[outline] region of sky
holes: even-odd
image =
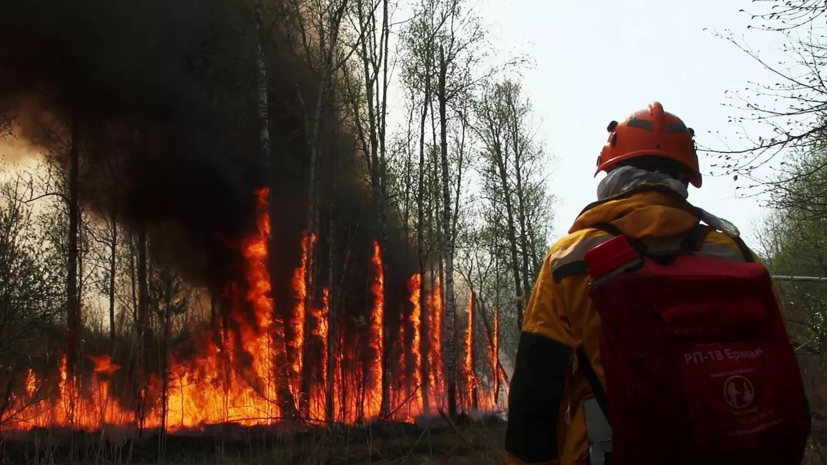
[[[768,33],[749,31],[750,17],[738,10],[754,8],[751,0],[697,0],[690,2],[655,0],[593,0],[586,2],[571,0],[469,0],[490,30],[490,41],[498,51],[495,60],[524,53],[532,58],[534,65],[520,73],[525,94],[533,105],[537,137],[541,138],[552,157],[549,166],[548,189],[556,198],[552,240],[565,234],[582,208],[596,199],[595,191],[600,177],[593,178],[596,158],[607,138],[606,125],[656,100],[695,130],[699,144],[706,146],[722,146],[710,132],[730,141],[738,137],[736,128],[726,122],[736,111],[722,106],[726,90],[743,90],[748,81],[774,82],[769,72],[729,42],[714,36],[712,31],[730,30],[737,35],[745,35],[749,45],[780,60],[778,37]],[[690,201],[736,224],[749,241],[752,229],[766,212],[757,198],[738,198],[735,183],[730,177],[709,177],[711,159],[701,155],[704,186],[700,190],[690,187]],[[406,111],[392,110],[390,121],[405,119]],[[409,11],[399,11],[397,19],[404,18]]]
[[[540,0],[484,0],[479,11],[485,22],[492,25],[492,40],[502,51],[529,54],[535,64],[522,74],[525,94],[533,103],[538,136],[543,138],[553,158],[548,187],[557,199],[553,239],[564,235],[582,208],[596,199],[596,187],[600,178],[593,178],[596,158],[608,135],[606,127],[611,120],[618,120],[656,100],[695,130],[699,144],[708,146],[721,143],[706,132],[718,133],[728,141],[738,137],[737,130],[726,121],[736,111],[723,107],[726,90],[744,90],[748,80],[768,81],[773,78],[760,65],[730,43],[713,35],[712,31],[732,30],[733,34],[744,35],[751,47],[770,54],[778,53],[777,37],[765,32],[749,31],[750,17],[738,10],[754,7],[749,0],[697,0],[690,2],[655,0],[593,0],[588,2]],[[690,202],[735,223],[749,241],[753,225],[767,212],[761,208],[759,198],[736,198],[736,183],[731,178],[705,176],[702,190],[690,188]],[[702,172],[706,175],[712,160],[701,155]]]

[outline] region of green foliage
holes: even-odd
[[[766,220],[764,230],[760,235],[769,268],[775,275],[827,276],[827,175],[827,170],[821,168],[827,163],[827,151],[816,150],[797,154],[784,164],[790,168],[784,175],[790,179],[773,201],[776,210]],[[779,289],[790,317],[794,337],[801,350],[819,355],[827,367],[827,287],[822,283],[794,282],[779,282]]]

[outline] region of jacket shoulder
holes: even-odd
[[[559,282],[566,277],[573,275],[586,273],[587,269],[584,257],[586,252],[612,238],[610,234],[598,229],[585,228],[574,232],[560,239],[550,248],[547,260],[555,282]]]

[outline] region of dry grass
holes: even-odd
[[[502,453],[504,426],[474,423],[456,428],[421,429],[408,425],[387,425],[356,428],[320,428],[306,434],[281,437],[266,432],[253,430],[244,431],[243,437],[223,438],[219,435],[186,437],[170,436],[166,438],[153,437],[141,440],[110,440],[99,434],[69,434],[53,431],[41,431],[19,440],[0,440],[0,465],[21,464],[54,465],[63,464],[128,465],[151,464],[186,465],[217,464],[221,465],[258,464],[319,465],[391,464],[408,465],[427,464],[431,465],[504,464]]]

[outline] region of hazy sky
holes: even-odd
[[[518,0],[483,0],[484,21],[494,24],[493,33],[498,48],[526,53],[533,57],[535,66],[524,74],[524,89],[533,103],[538,123],[538,134],[544,138],[555,160],[549,186],[558,199],[554,229],[555,239],[565,233],[583,206],[594,200],[598,179],[593,179],[596,157],[607,138],[606,125],[656,99],[695,129],[701,144],[711,144],[716,141],[706,131],[718,132],[729,139],[737,137],[735,128],[725,122],[734,111],[723,107],[725,90],[743,90],[749,80],[770,80],[769,74],[736,47],[704,30],[730,30],[739,35],[748,32],[749,17],[738,10],[752,8],[750,0],[697,0],[690,2],[655,0],[594,0],[590,1]],[[756,199],[737,199],[733,179],[705,176],[702,190],[690,188],[690,201],[733,222],[749,237],[752,224],[761,218],[763,212]],[[754,32],[746,37],[750,45],[764,52],[778,49],[777,38],[767,33]],[[702,170],[706,176],[710,159],[701,157]]]

